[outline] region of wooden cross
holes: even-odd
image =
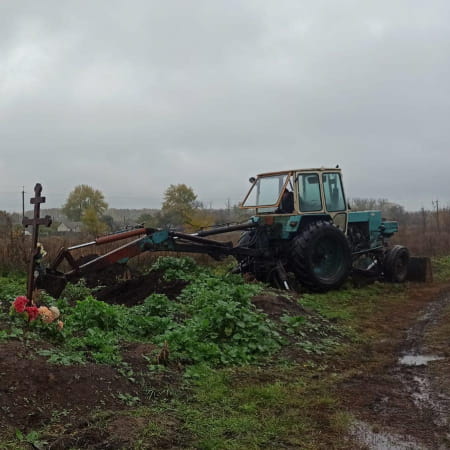
[[[27,289],[27,297],[30,305],[32,301],[36,275],[35,274],[35,268],[36,260],[39,256],[40,252],[38,248],[39,226],[42,225],[49,227],[51,225],[52,221],[51,217],[47,215],[43,218],[40,218],[40,204],[45,202],[45,197],[41,196],[42,188],[42,184],[38,183],[34,187],[35,197],[30,199],[30,203],[34,205],[34,212],[33,219],[31,219],[24,217],[21,223],[27,228],[30,224],[33,228],[32,233],[32,244],[30,256],[30,261],[28,270]]]

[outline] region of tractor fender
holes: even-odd
[[[296,231],[296,235],[301,233],[307,228],[308,228],[311,223],[320,222],[318,221],[331,222],[332,224],[333,220],[329,214],[310,214],[301,216],[300,215],[301,219],[298,229]]]

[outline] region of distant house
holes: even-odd
[[[71,232],[73,233],[77,233],[81,232],[81,224],[80,222],[76,222],[64,221],[59,224],[57,228],[57,232],[63,233],[67,233]]]

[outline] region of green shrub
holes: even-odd
[[[62,294],[62,298],[66,300],[70,303],[74,303],[92,295],[92,289],[88,288],[83,278],[76,283],[68,283],[65,288]]]
[[[125,307],[116,305],[110,305],[104,302],[96,300],[91,296],[89,296],[84,300],[79,301],[73,308],[71,313],[66,320],[66,326],[73,330],[75,329],[86,330],[90,328],[97,328],[106,331],[111,331],[119,329],[123,326],[124,318],[126,314]]]
[[[182,325],[164,335],[161,339],[167,340],[170,346],[180,358],[184,358],[196,362],[205,361],[215,364],[247,363],[253,361],[262,356],[270,354],[279,347],[279,336],[266,316],[255,309],[250,301],[251,297],[261,290],[261,286],[242,283],[242,278],[237,276],[214,276],[205,271],[194,280],[183,291],[179,299],[182,303],[188,317]]]
[[[164,278],[169,281],[177,279],[184,280],[188,281],[195,278],[196,274],[200,272],[201,269],[192,258],[186,257],[181,258],[173,257],[159,257],[153,265],[152,264],[151,270],[159,270],[164,271]]]

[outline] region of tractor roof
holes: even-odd
[[[312,168],[294,169],[281,171],[273,172],[262,173],[257,175],[259,177],[282,175],[293,173],[304,172],[327,172],[325,171],[341,172],[341,169],[337,167],[332,168],[328,168],[323,167],[319,168]]]

